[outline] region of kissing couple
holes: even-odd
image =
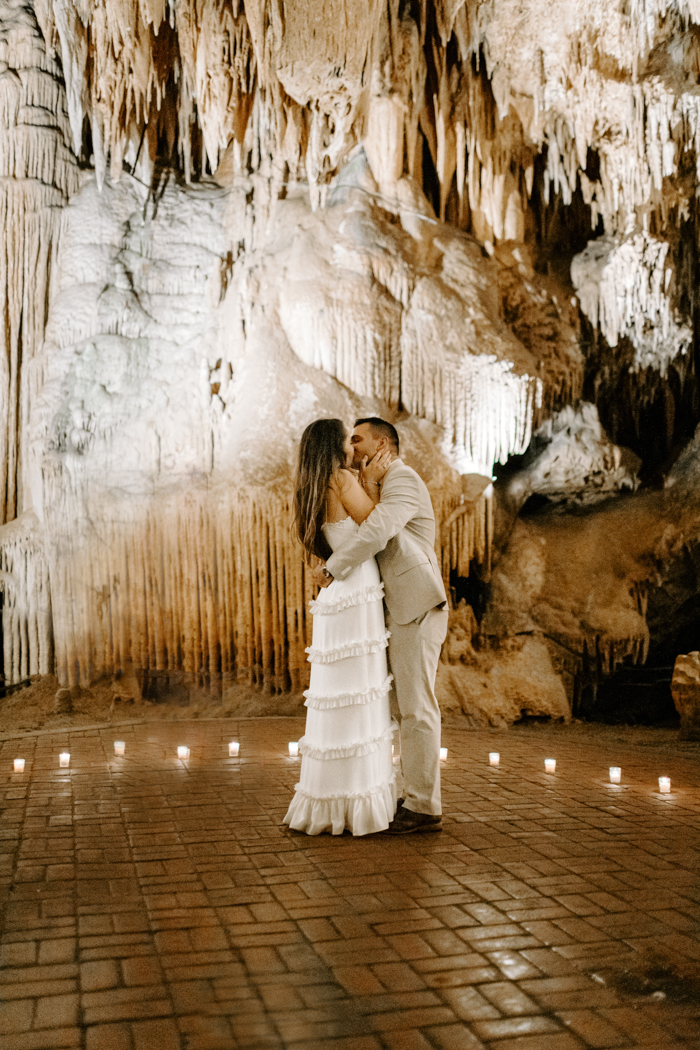
[[[435,520],[429,493],[420,476],[399,458],[399,437],[393,425],[377,417],[358,420],[351,434],[339,419],[319,419],[309,425],[302,435],[296,472],[294,498],[295,526],[309,563],[314,556],[322,562],[311,574],[321,589],[311,608],[313,615],[312,645],[306,650],[311,667],[310,687],[306,692],[306,731],[298,746],[302,756],[300,780],[283,823],[313,836],[327,830],[338,836],[346,829],[356,836],[385,831],[394,834],[441,830],[441,807],[439,759],[441,719],[434,688],[438,662],[448,623],[446,595],[434,548]],[[391,720],[389,696],[393,678],[399,713],[404,797],[398,803],[391,743],[396,726]]]

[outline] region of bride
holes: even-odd
[[[392,726],[388,696],[392,679],[387,670],[386,648],[388,643],[383,604],[383,588],[375,558],[368,559],[343,580],[334,580],[310,606],[314,617],[312,644],[307,650],[311,665],[310,688],[305,692],[307,712],[305,736],[298,743],[302,757],[300,779],[283,823],[313,836],[327,830],[338,836],[347,828],[355,837],[385,830],[396,813],[396,792],[392,759]],[[391,462],[390,452],[379,454],[362,475],[362,484],[349,468],[353,454],[349,435],[340,419],[318,419],[307,427],[301,439],[295,482],[295,527],[308,559],[314,556],[325,560],[351,538],[379,501],[379,483]]]

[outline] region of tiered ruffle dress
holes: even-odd
[[[313,835],[328,831],[337,836],[347,829],[357,836],[385,830],[396,811],[396,790],[392,757],[392,738],[394,730],[389,709],[390,676],[387,667],[386,651],[389,635],[385,626],[382,585],[375,559],[370,558],[343,580],[334,580],[311,604],[313,616],[313,644],[307,650],[311,665],[310,688],[305,692],[307,712],[305,736],[298,742],[301,759],[300,779],[284,821],[292,828]],[[334,552],[349,540],[359,528],[350,517],[343,521],[322,526]]]

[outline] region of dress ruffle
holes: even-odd
[[[391,738],[398,728],[396,723],[392,722],[391,726],[383,732],[380,736],[338,748],[315,747],[308,743],[305,736],[299,740],[299,752],[302,756],[319,760],[327,760],[354,757],[359,757],[377,752]]]
[[[390,632],[386,631],[383,637],[379,639],[353,642],[333,649],[324,650],[311,646],[306,648],[309,663],[330,663],[352,657],[356,657],[378,652],[387,648]]]
[[[349,692],[333,695],[315,694],[308,690],[304,692],[306,707],[320,710],[324,710],[370,703],[382,698],[389,692],[394,676],[390,674],[382,685],[377,687],[372,687],[360,692]]]
[[[312,614],[317,615],[330,615],[358,605],[366,604],[372,601],[381,601],[384,597],[384,586],[381,584],[369,585],[341,596],[334,602],[325,602],[320,599],[313,600],[309,603]]]
[[[396,808],[396,785],[393,779],[368,791],[342,796],[331,796],[323,798],[315,798],[302,792],[298,784],[296,791],[284,820],[291,828],[315,835],[328,831],[335,835],[341,834],[347,828],[355,837],[386,830],[394,816]]]
[[[337,835],[346,830],[357,836],[385,830],[393,818],[396,806],[395,768],[392,762],[392,739],[394,731],[390,716],[389,693],[392,679],[387,667],[386,650],[388,642],[382,599],[384,590],[375,560],[371,558],[352,570],[344,581],[336,581],[310,604],[314,614],[312,644],[307,650],[310,665],[310,681],[306,696],[306,731],[298,746],[302,759],[295,793],[284,820],[294,829],[314,836],[326,831]],[[338,523],[325,524],[324,531],[333,550],[339,550],[359,529],[350,518]]]

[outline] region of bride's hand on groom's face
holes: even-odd
[[[311,575],[314,584],[322,588],[329,586],[332,581],[332,577],[324,575],[323,570],[326,565],[320,565],[312,570]]]
[[[382,480],[392,462],[390,451],[385,450],[376,454],[371,461],[367,462],[367,457],[363,458],[361,466],[361,476],[362,480],[370,483],[376,483]]]

